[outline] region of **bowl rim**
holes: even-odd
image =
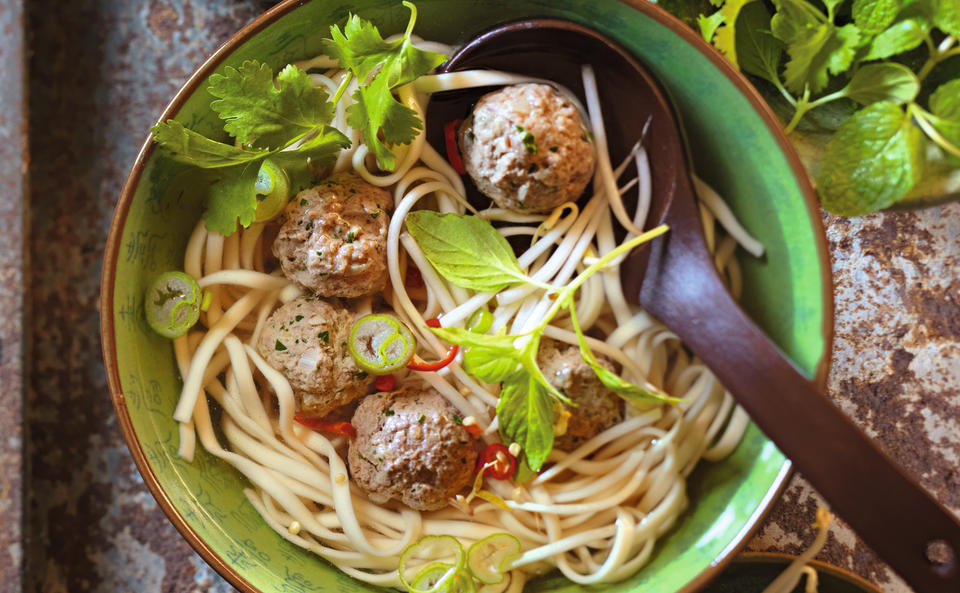
[[[853,585],[861,589],[866,593],[881,593],[879,587],[855,573],[845,568],[814,558],[806,563],[818,571]],[[761,564],[783,564],[787,565],[798,557],[795,555],[778,552],[744,552],[736,557],[732,563],[737,564],[752,565]]]
[[[191,546],[215,571],[243,593],[262,593],[205,542],[178,511],[150,467],[133,427],[122,388],[117,361],[113,312],[117,262],[126,218],[146,165],[155,150],[155,144],[148,133],[122,187],[112,219],[105,249],[100,288],[100,316],[101,346],[110,394],[127,447],[146,485],[169,520]],[[832,266],[817,196],[798,154],[786,135],[778,118],[750,81],[717,50],[679,19],[648,0],[617,0],[622,4],[656,21],[698,51],[737,88],[761,119],[784,155],[798,185],[813,226],[815,247],[817,251],[821,277],[823,317],[821,332],[824,342],[824,351],[814,370],[813,381],[822,391],[825,387],[834,345]],[[284,0],[250,21],[227,40],[191,74],[164,109],[156,124],[174,116],[222,62],[247,41],[282,17],[314,0]],[[706,568],[676,593],[695,593],[701,590],[730,563],[758,529],[786,488],[793,471],[792,462],[787,459],[757,510],[727,548]]]

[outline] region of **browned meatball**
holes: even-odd
[[[577,405],[567,407],[571,415],[568,420],[566,434],[555,438],[554,447],[564,451],[573,451],[585,441],[622,420],[624,412],[622,399],[602,384],[592,369],[582,358],[577,347],[551,340],[543,340],[538,352],[537,363],[548,381]],[[614,367],[605,357],[597,355],[598,360],[601,365],[613,372]]]
[[[257,350],[271,366],[284,374],[294,391],[301,411],[311,416],[323,416],[334,409],[366,395],[374,378],[358,369],[348,353],[347,340],[356,314],[336,299],[326,300],[311,296],[301,296],[280,307],[269,317],[257,343]]]
[[[283,224],[273,244],[273,252],[279,260],[284,274],[294,282],[322,296],[354,297],[372,294],[383,289],[387,280],[386,241],[389,218],[386,210],[392,203],[388,192],[365,181],[353,173],[346,173],[329,178],[313,188],[301,192],[291,200],[284,212]]]
[[[577,108],[549,85],[531,83],[509,86],[483,96],[459,129],[459,139],[464,165],[479,190],[504,208],[528,212],[547,212],[568,201],[576,201],[594,174],[595,152]]]
[[[357,484],[367,492],[372,500],[382,503],[390,499],[397,499],[415,510],[434,510],[444,507],[454,495],[470,484],[477,456],[476,441],[456,420],[458,412],[435,390],[418,383],[408,384],[393,392],[372,394],[363,399],[354,416],[352,422],[357,434],[350,444],[348,458],[351,473]]]

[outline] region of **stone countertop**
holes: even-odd
[[[23,100],[22,0],[0,0],[0,54],[11,67],[0,70],[0,222],[0,347],[0,435],[0,592],[228,591],[232,588],[200,559],[167,520],[143,484],[124,444],[108,394],[99,344],[99,281],[106,236],[120,187],[147,129],[195,67],[229,36],[271,3],[252,0],[84,0],[66,3],[38,0],[28,4],[30,26],[29,89],[30,172],[23,178],[26,121]],[[836,287],[836,338],[828,392],[834,400],[947,505],[960,512],[960,289],[960,203],[914,211],[885,213],[852,219],[824,216]],[[748,550],[799,552],[813,539],[811,526],[820,497],[797,475],[749,545]],[[835,525],[821,559],[857,572],[888,593],[909,592],[842,522]],[[23,225],[24,204],[29,204],[28,224]],[[29,186],[29,201],[18,200]]]

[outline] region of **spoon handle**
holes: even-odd
[[[652,244],[640,301],[696,353],[768,436],[859,535],[919,593],[960,592],[960,572],[957,565],[957,553],[960,549],[960,523],[910,478],[807,379],[791,363],[733,300],[715,273],[706,248],[690,248],[703,240],[697,227],[677,221],[669,233]],[[953,552],[945,564],[928,561],[930,545],[948,545]],[[682,216],[680,204],[674,204],[667,221],[674,215]]]

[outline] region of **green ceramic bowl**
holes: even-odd
[[[689,29],[657,7],[642,1],[512,0],[419,0],[418,35],[452,43],[462,42],[488,27],[523,17],[555,17],[588,24],[616,39],[658,76],[679,105],[699,174],[725,194],[739,218],[767,247],[764,260],[744,259],[745,308],[800,367],[822,382],[829,357],[832,306],[829,263],[815,197],[798,160],[773,115],[746,80]],[[107,373],[119,420],[134,458],[146,482],[174,524],[209,563],[242,591],[347,591],[372,589],[343,575],[326,562],[285,542],[263,523],[241,493],[245,480],[224,463],[201,451],[192,464],[177,458],[177,428],[171,417],[181,386],[170,343],[148,329],[143,313],[143,294],[148,282],[160,272],[181,267],[186,240],[200,213],[199,199],[177,169],[158,161],[152,143],[146,141],[123,189],[111,228],[102,283],[102,337]],[[733,455],[721,463],[702,463],[688,481],[690,509],[659,545],[647,566],[627,581],[601,588],[605,591],[686,592],[702,588],[743,543],[781,490],[789,473],[789,461],[753,426]],[[231,38],[182,88],[159,120],[174,117],[202,132],[214,133],[221,128],[204,86],[208,75],[254,57],[277,67],[316,54],[330,23],[342,23],[351,9],[376,22],[384,32],[401,31],[409,15],[397,0],[289,0],[274,8]],[[579,588],[549,575],[529,585],[530,591],[572,591]]]
[[[795,557],[784,554],[762,553],[748,553],[737,557],[735,561],[702,592],[705,593],[762,593],[766,587],[786,569]],[[843,569],[815,560],[807,564],[818,572],[818,593],[880,593],[878,588],[860,577]],[[805,589],[806,577],[804,577],[791,593],[803,593]]]

